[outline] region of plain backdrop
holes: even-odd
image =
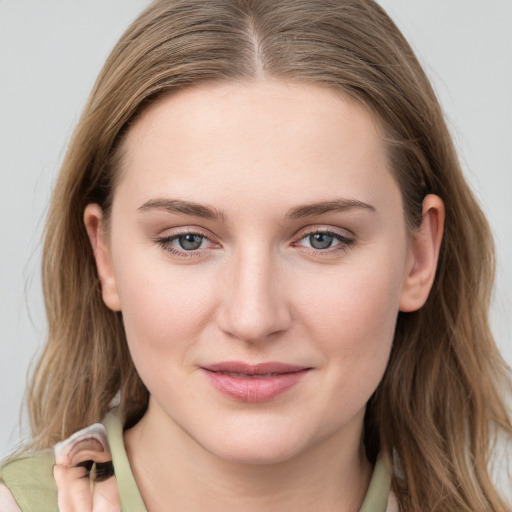
[[[44,341],[45,321],[40,286],[40,238],[51,190],[70,135],[97,75],[109,51],[128,24],[148,2],[142,0],[0,0],[0,458],[10,452],[29,430],[18,426],[27,373]],[[497,283],[491,317],[498,344],[508,363],[512,363],[512,26],[512,0],[380,0],[412,44],[432,81],[443,105],[467,175],[488,215],[497,240],[498,262]]]

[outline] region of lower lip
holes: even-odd
[[[300,371],[287,373],[282,373],[266,377],[243,377],[206,370],[203,371],[210,382],[216,390],[229,397],[236,400],[249,403],[256,403],[269,401],[279,396],[295,385],[299,383],[309,370],[308,368]]]

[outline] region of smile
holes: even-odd
[[[279,396],[300,382],[312,368],[275,362],[252,365],[240,362],[224,362],[200,367],[209,382],[217,391],[230,398],[241,402],[254,403],[269,401]]]

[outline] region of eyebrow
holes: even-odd
[[[310,204],[294,207],[287,213],[286,218],[293,219],[298,219],[306,217],[320,215],[335,212],[343,212],[354,209],[364,209],[373,212],[377,211],[375,207],[371,205],[358,200],[342,198],[335,200]]]
[[[223,212],[213,207],[183,200],[173,199],[153,199],[146,202],[138,208],[138,211],[145,211],[153,209],[162,210],[172,213],[183,214],[213,220],[224,220],[225,216]],[[308,204],[295,207],[288,211],[285,217],[288,219],[298,219],[311,216],[316,216],[328,213],[337,212],[343,212],[354,209],[363,209],[376,212],[376,207],[358,200],[342,198],[336,200]]]
[[[192,202],[174,199],[153,199],[146,202],[138,208],[138,211],[145,211],[153,209],[162,210],[172,213],[177,213],[214,220],[224,220],[224,214],[219,210],[212,207]]]

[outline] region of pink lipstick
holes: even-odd
[[[246,363],[234,361],[228,361],[205,366],[201,368],[214,388],[230,398],[240,401],[251,403],[270,401],[285,392],[299,382],[311,368],[276,362],[270,362],[251,365]]]

